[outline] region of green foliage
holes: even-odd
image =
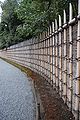
[[[0,27],[0,48],[8,47],[9,46],[22,41],[38,35],[42,32],[46,30],[47,28],[52,22],[55,18],[59,19],[58,18],[59,13],[63,18],[63,9],[69,10],[68,9],[68,5],[70,1],[70,0],[5,0],[5,1],[1,6],[3,11],[2,13]],[[73,3],[74,15],[75,16],[77,12],[77,4],[76,0],[71,0],[72,3]],[[69,14],[67,10],[66,12]]]
[[[1,4],[1,7],[3,12],[2,13],[0,27],[0,48],[8,47],[9,46],[16,43],[14,42],[16,41],[14,35],[15,37],[16,30],[18,25],[22,23],[23,22],[19,20],[17,16],[17,12],[16,14],[15,10],[18,6],[18,1],[14,0],[5,0],[5,2]]]

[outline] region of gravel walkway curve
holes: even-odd
[[[33,92],[31,87],[31,83],[30,82],[24,73],[22,72],[17,68],[4,61],[0,59],[0,120],[35,120],[35,107],[36,105]]]

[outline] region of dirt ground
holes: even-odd
[[[75,120],[73,115],[69,110],[67,106],[68,105],[65,105],[63,101],[60,97],[58,93],[57,93],[55,89],[52,88],[50,84],[39,75],[33,72],[32,71],[31,77],[34,81],[34,85],[37,90],[36,90],[39,94],[41,101],[44,111],[45,112],[41,114],[44,114],[42,115],[42,119],[40,120]]]

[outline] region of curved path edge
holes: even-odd
[[[36,97],[37,105],[41,104],[39,105],[41,106],[37,106],[37,110],[36,113],[37,115],[36,120],[39,120],[39,116],[40,117],[40,120],[41,120],[41,119],[44,120],[75,120],[74,116],[73,115],[67,106],[60,97],[56,90],[52,88],[50,84],[41,76],[28,68],[25,67],[19,64],[7,59],[3,58],[1,58],[13,65],[17,67],[26,73],[27,73],[27,75],[31,78],[29,79],[33,80],[33,86],[34,86],[33,88],[36,94]],[[40,112],[40,115],[39,114]]]

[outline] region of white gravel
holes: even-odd
[[[35,102],[33,92],[31,87],[30,82],[24,73],[22,72],[17,68],[4,61],[0,59],[0,120],[35,120]]]

